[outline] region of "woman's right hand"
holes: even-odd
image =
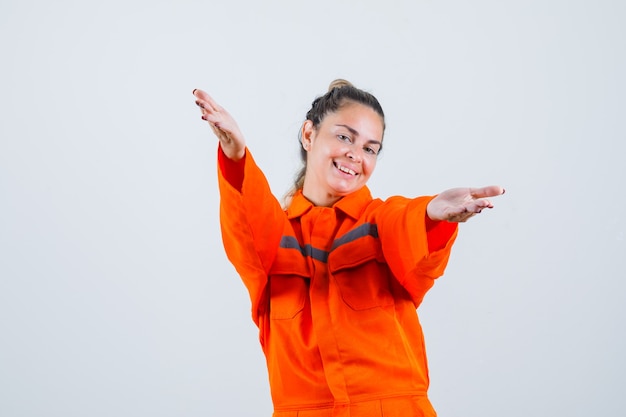
[[[205,92],[196,88],[193,92],[196,99],[196,104],[200,107],[202,114],[202,119],[208,122],[215,134],[219,139],[221,148],[226,156],[233,161],[237,161],[244,157],[246,145],[245,140],[237,124],[230,114],[225,109],[220,106]]]

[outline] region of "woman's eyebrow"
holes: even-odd
[[[350,131],[353,135],[357,136],[359,135],[358,131],[351,127],[347,125],[343,124],[338,124],[335,126],[343,127]]]
[[[340,124],[335,125],[337,126],[346,128],[349,132],[355,136],[359,136],[359,132],[355,129],[349,126],[350,125]],[[382,145],[382,142],[378,140],[372,139],[370,139],[366,142],[375,144]]]

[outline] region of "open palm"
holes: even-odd
[[[444,220],[450,222],[464,222],[486,208],[494,208],[489,198],[501,195],[506,191],[502,187],[498,186],[488,186],[480,188],[455,188],[444,191],[431,200],[427,207],[427,214],[430,219],[438,221]]]
[[[222,107],[208,94],[201,90],[197,89],[192,92],[196,98],[196,103],[201,110],[202,114],[202,119],[208,122],[220,142],[220,146],[227,157],[233,160],[239,160],[244,157],[246,147],[245,140],[237,124],[231,115]]]

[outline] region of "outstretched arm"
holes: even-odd
[[[196,104],[200,107],[202,114],[202,119],[208,122],[220,142],[221,148],[226,156],[233,161],[237,161],[243,158],[245,154],[245,140],[237,124],[230,114],[223,108],[210,96],[205,92],[196,88],[193,93],[196,99]]]
[[[427,209],[427,214],[430,219],[435,221],[464,222],[486,208],[494,208],[489,198],[504,194],[505,190],[499,186],[488,186],[480,188],[456,188],[447,190],[441,193],[429,202]]]

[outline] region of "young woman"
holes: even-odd
[[[450,189],[435,196],[414,198],[394,197],[385,200],[373,199],[366,185],[375,168],[378,154],[382,148],[385,125],[383,110],[375,97],[342,80],[335,80],[328,92],[314,101],[299,132],[304,165],[284,210],[273,195],[262,172],[256,164],[234,119],[205,92],[194,90],[197,105],[219,140],[218,159],[221,203],[220,218],[225,250],[249,291],[252,304],[252,316],[260,331],[260,341],[266,357],[275,417],[374,417],[436,416],[426,394],[429,381],[423,336],[416,310],[435,279],[443,274],[457,231],[457,224],[492,206],[488,198],[505,193],[500,186]]]

